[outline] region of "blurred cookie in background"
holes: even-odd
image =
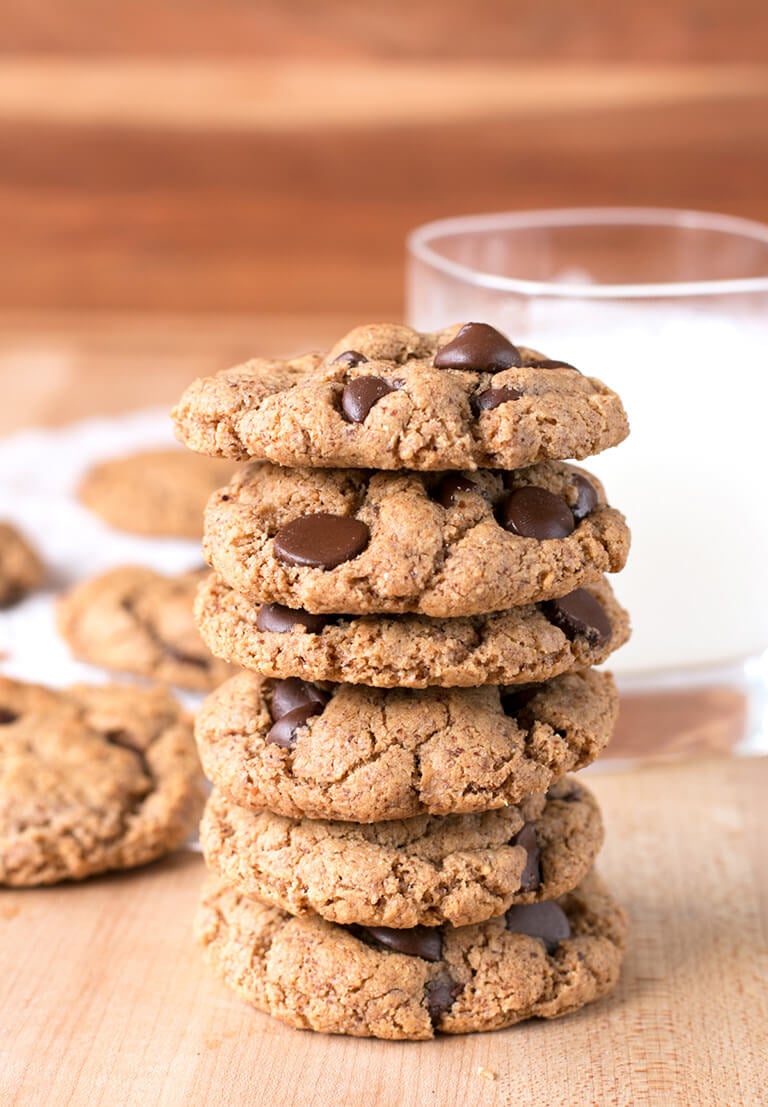
[[[234,673],[231,665],[213,657],[202,641],[193,619],[193,604],[198,585],[208,575],[205,569],[168,576],[140,566],[123,566],[82,582],[61,598],[57,608],[58,629],[77,659],[112,670],[135,674],[194,691],[210,691]]]
[[[98,463],[86,473],[77,491],[81,502],[111,526],[131,533],[155,537],[201,538],[203,510],[211,493],[229,481],[237,466],[232,463],[192,454],[175,448],[164,448],[138,452]]]
[[[0,521],[0,608],[7,608],[19,601],[27,594],[40,586],[45,575],[45,568],[39,556],[26,538],[10,523]]]
[[[63,691],[0,677],[0,884],[19,887],[82,879],[97,873],[147,864],[181,845],[194,830],[203,805],[203,785],[189,717],[166,689],[115,685],[95,686],[77,685]]]

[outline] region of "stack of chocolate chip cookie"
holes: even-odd
[[[214,786],[200,835],[212,877],[204,893],[197,928],[208,958],[220,976],[245,999],[298,1028],[397,1039],[495,1029],[532,1016],[555,1017],[607,994],[617,979],[625,935],[624,916],[591,868],[603,836],[599,810],[587,789],[565,774],[593,762],[610,737],[618,705],[611,677],[594,669],[628,637],[628,621],[603,575],[624,567],[630,534],[597,480],[560,459],[584,457],[622,441],[628,429],[621,401],[608,388],[568,365],[514,344],[489,325],[473,323],[426,335],[398,325],[363,326],[351,332],[328,353],[285,362],[256,360],[190,386],[174,413],[180,438],[195,451],[235,459],[257,459],[209,500],[204,551],[214,571],[197,596],[197,623],[211,652],[244,668],[209,697],[197,717],[197,739],[204,767]]]

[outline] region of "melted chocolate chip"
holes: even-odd
[[[476,491],[478,487],[475,482],[456,473],[451,473],[443,477],[431,493],[432,498],[444,508],[448,508],[456,502],[457,496],[461,493]]]
[[[491,373],[522,365],[520,351],[499,331],[485,323],[467,323],[449,343],[438,351],[434,359],[434,365],[439,368],[471,370],[489,372]]]
[[[313,704],[319,705],[319,711],[323,708],[330,698],[330,694],[313,683],[296,678],[288,678],[270,682],[271,690],[270,712],[272,719],[276,721],[298,708]]]
[[[571,534],[576,526],[573,514],[567,503],[559,496],[545,489],[534,486],[525,486],[512,492],[502,504],[500,512],[500,524],[507,530],[523,537],[543,540],[564,538]]]
[[[355,927],[355,932],[365,941],[379,948],[421,958],[431,962],[441,961],[442,953],[442,933],[439,927],[416,926],[408,929],[398,929],[386,927],[362,927]]]
[[[347,350],[338,355],[331,364],[338,365],[345,365],[349,367],[354,367],[363,363],[367,363],[369,359],[364,355],[358,351],[354,350]]]
[[[443,975],[428,982],[425,987],[425,999],[432,1026],[436,1028],[440,1020],[450,1009],[463,990],[462,985],[458,984],[449,975]]]
[[[476,414],[486,411],[492,410],[508,402],[517,400],[522,396],[522,392],[510,386],[504,386],[500,388],[490,388],[480,393],[474,397],[473,406]]]
[[[292,609],[279,603],[261,605],[258,610],[256,618],[256,625],[259,630],[275,633],[286,633],[297,627],[307,633],[320,633],[329,621],[329,617],[321,615],[312,614],[301,609]]]
[[[274,550],[279,561],[291,565],[320,568],[328,570],[356,557],[366,548],[370,537],[368,526],[354,518],[324,513],[318,513],[300,517],[283,526],[274,537]]]
[[[535,359],[530,362],[532,367],[549,369],[564,368],[572,370],[578,373],[581,372],[574,366],[561,360],[543,359]]]
[[[599,503],[597,492],[589,480],[579,474],[574,474],[573,483],[577,491],[576,501],[571,509],[576,521],[579,522],[593,511]]]
[[[608,642],[612,635],[611,623],[604,609],[597,599],[588,590],[580,588],[563,597],[542,603],[542,609],[550,621],[562,630],[570,640],[581,636],[585,637],[590,645],[601,646]]]
[[[356,423],[364,422],[372,407],[383,397],[396,390],[395,386],[379,377],[373,376],[361,376],[349,382],[345,387],[342,394],[342,407],[344,414],[348,421]]]
[[[0,707],[0,725],[9,725],[15,722],[19,717],[18,715],[9,709],[4,707]]]
[[[524,892],[536,891],[541,885],[541,875],[540,852],[534,823],[526,823],[512,840],[511,844],[522,847],[526,850],[527,858],[521,877],[520,890]]]
[[[265,741],[270,744],[274,744],[284,748],[291,748],[295,742],[297,730],[306,723],[309,718],[322,712],[323,704],[316,702],[310,702],[296,708],[283,715],[276,721],[267,734]]]
[[[526,905],[514,905],[507,910],[505,918],[507,930],[515,933],[524,934],[543,941],[548,953],[553,954],[560,943],[571,936],[570,924],[565,913],[554,900]]]

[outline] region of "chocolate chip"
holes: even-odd
[[[319,711],[323,708],[330,698],[329,694],[312,682],[304,681],[298,678],[288,678],[270,682],[271,694],[270,713],[274,722],[298,708],[313,704],[319,705]]]
[[[455,982],[451,977],[446,974],[427,982],[425,989],[425,999],[432,1026],[436,1028],[440,1020],[450,1009],[463,990],[463,986]]]
[[[591,646],[601,646],[608,642],[612,635],[612,625],[604,609],[597,599],[587,589],[579,588],[563,597],[542,603],[542,609],[550,621],[562,630],[570,640],[580,636],[585,637]]]
[[[570,924],[565,913],[554,900],[526,905],[514,905],[508,909],[505,916],[507,930],[515,933],[524,934],[543,941],[548,953],[552,954],[561,942],[571,936]]]
[[[510,386],[504,386],[500,388],[490,388],[478,394],[473,401],[473,406],[476,414],[485,411],[492,410],[508,402],[517,400],[522,396],[522,392]]]
[[[296,708],[283,715],[276,721],[267,734],[265,741],[270,744],[274,744],[284,748],[291,748],[296,740],[296,732],[298,728],[305,724],[309,718],[322,712],[323,704],[315,702],[310,702]]]
[[[19,717],[18,715],[9,709],[4,707],[0,707],[0,725],[8,725],[14,723]]]
[[[290,565],[322,568],[328,570],[356,557],[366,548],[370,537],[368,526],[354,518],[324,513],[318,513],[300,517],[283,526],[274,537],[274,549],[278,560]]]
[[[534,367],[547,369],[566,368],[574,371],[578,373],[581,372],[574,366],[561,360],[543,359],[533,359],[529,364]]]
[[[443,477],[431,493],[432,498],[444,508],[448,508],[455,503],[458,494],[478,490],[475,482],[456,473],[451,473]]]
[[[599,503],[597,492],[591,482],[579,474],[574,474],[573,483],[577,491],[576,501],[571,509],[575,519],[579,522],[593,511]]]
[[[372,407],[384,396],[396,390],[395,386],[379,377],[373,376],[361,376],[349,382],[345,387],[342,394],[342,409],[348,421],[356,423],[364,422]]]
[[[274,603],[260,605],[256,618],[256,625],[259,630],[275,633],[287,633],[295,627],[299,627],[306,633],[320,633],[329,621],[329,617],[321,615],[312,614],[301,609],[293,609],[280,604]]]
[[[534,823],[526,823],[512,840],[511,844],[523,847],[527,853],[527,860],[521,876],[520,890],[524,892],[536,891],[541,885],[541,875],[540,852]]]
[[[545,489],[534,486],[525,486],[512,492],[502,504],[500,515],[501,525],[507,530],[519,536],[541,540],[565,538],[573,532],[575,525],[573,514],[567,503],[559,496]]]
[[[364,355],[358,351],[354,350],[347,350],[338,355],[331,364],[338,365],[345,365],[349,367],[354,367],[363,363],[367,363],[369,359]]]
[[[488,372],[495,372],[522,365],[522,360],[519,350],[499,331],[485,323],[467,323],[449,343],[438,351],[434,359],[434,365],[439,368],[458,369],[466,369]]]
[[[431,962],[441,961],[442,953],[442,933],[439,927],[416,926],[408,929],[398,929],[386,927],[361,927],[356,928],[356,932],[364,940],[377,947],[395,952],[418,957]]]

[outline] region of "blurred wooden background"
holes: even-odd
[[[761,0],[648,0],[646,4],[610,5],[601,0],[479,0],[442,3],[246,0],[68,0],[2,0],[0,7],[0,375],[16,399],[0,416],[0,428],[172,396],[189,377],[255,351],[284,352],[324,341],[358,320],[400,316],[404,234],[414,224],[450,213],[570,204],[658,204],[721,210],[768,220],[768,6]]]

